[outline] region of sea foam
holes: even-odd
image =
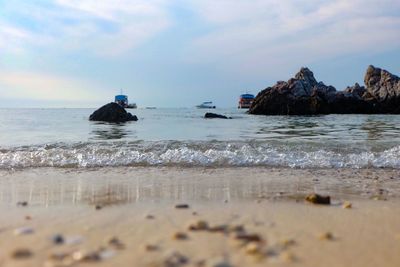
[[[270,167],[315,168],[392,168],[400,169],[400,145],[378,151],[371,151],[367,148],[362,149],[350,146],[337,147],[331,146],[319,147],[307,144],[266,143],[259,141],[186,141],[163,141],[157,142],[137,141],[133,142],[76,143],[72,144],[57,143],[35,146],[14,147],[0,150],[0,169],[16,168],[49,167],[74,168],[79,168],[113,166],[145,166],[220,167],[263,166]]]

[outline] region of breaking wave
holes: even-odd
[[[175,166],[190,167],[205,166],[209,167],[252,166],[286,167],[297,168],[391,168],[400,169],[400,146],[383,149],[379,151],[370,151],[366,148],[362,149],[349,146],[335,147],[319,147],[308,144],[291,145],[283,143],[272,144],[259,141],[247,141],[239,142],[231,141],[163,141],[157,142],[138,141],[132,142],[77,143],[73,144],[57,143],[38,146],[26,146],[0,149],[0,169],[43,167],[77,168],[112,166]]]

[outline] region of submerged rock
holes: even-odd
[[[136,121],[138,120],[137,116],[133,115],[132,114],[127,112],[123,107],[116,103],[111,102],[111,103],[105,105],[98,109],[90,115],[89,120],[93,121],[97,121],[112,122],[118,123],[130,121]]]
[[[364,79],[365,87],[357,84],[342,91],[338,91],[332,86],[328,86],[321,82],[317,82],[311,70],[307,68],[302,68],[295,76],[286,82],[282,81],[278,81],[274,86],[266,88],[257,95],[249,111],[252,114],[277,115],[296,115],[333,114],[372,114],[387,113],[400,114],[400,78],[384,70],[369,65]]]
[[[228,117],[223,115],[212,113],[206,113],[204,117],[205,118],[216,118],[227,119],[231,119],[231,117]]]

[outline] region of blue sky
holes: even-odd
[[[255,93],[279,80],[289,80],[303,65],[313,69],[316,78],[341,90],[355,82],[362,83],[365,70],[371,64],[387,69],[395,74],[400,75],[400,0],[297,0],[127,0],[58,0],[50,1],[0,0],[0,107],[96,107],[112,100],[114,95],[122,88],[129,98],[140,106],[177,107],[191,107],[203,101],[212,100],[219,107],[235,107],[238,95],[244,92]]]

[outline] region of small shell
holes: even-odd
[[[343,203],[342,207],[345,209],[351,209],[352,207],[352,203],[346,201],[346,202]]]
[[[14,230],[14,232],[15,235],[24,235],[33,234],[34,232],[33,228],[29,227],[21,227]]]

